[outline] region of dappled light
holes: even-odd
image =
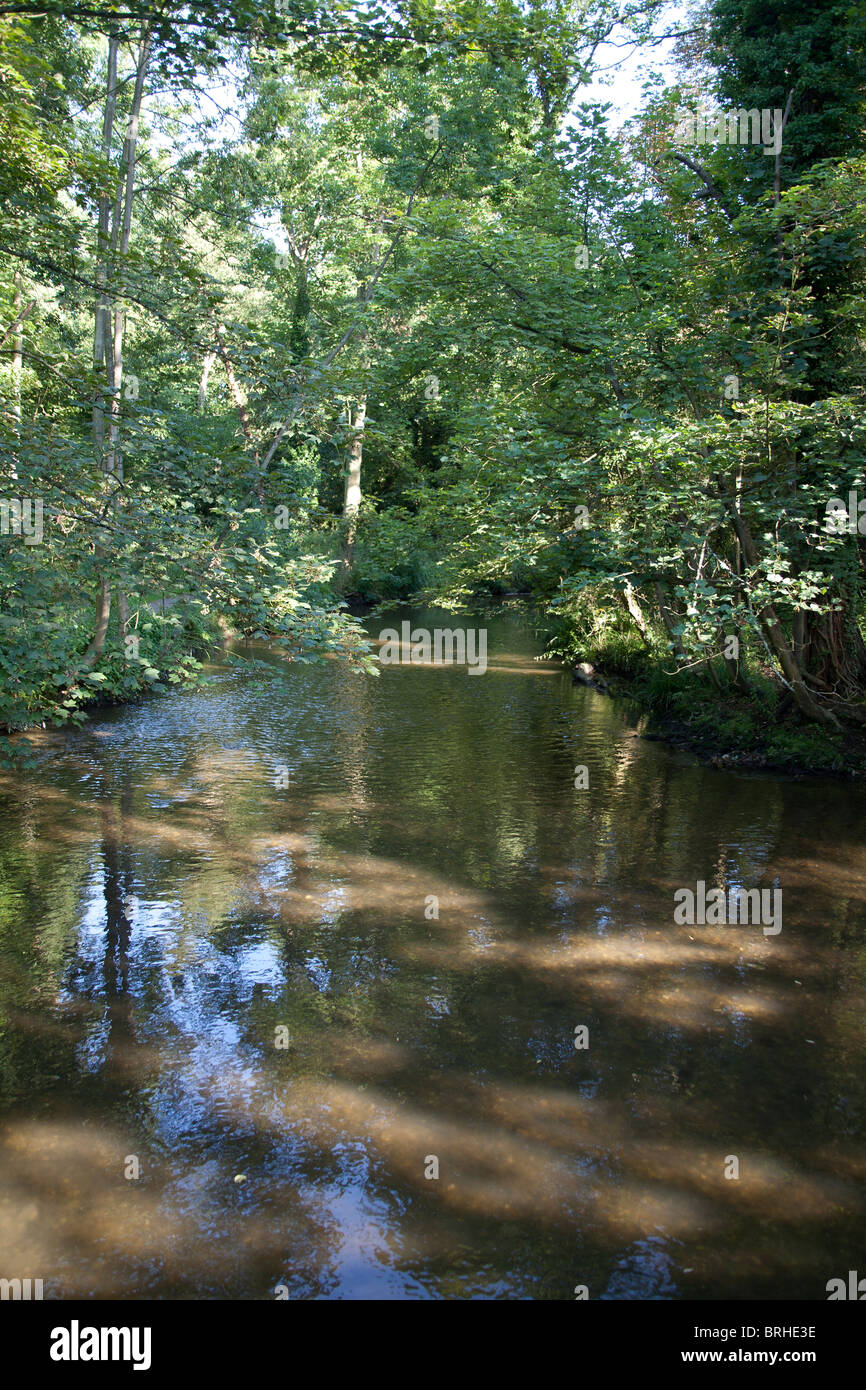
[[[44,738],[39,786],[4,779],[3,1033],[0,1222],[7,1260],[43,1272],[51,1297],[203,1296],[268,1299],[282,1283],[297,1297],[568,1296],[579,1281],[597,1297],[761,1296],[766,1290],[815,1299],[866,1227],[860,1111],[864,989],[855,934],[866,882],[862,852],[844,842],[849,791],[715,773],[636,738],[628,717],[564,677],[540,687],[503,673],[508,691],[482,682],[475,698],[437,672],[397,666],[363,703],[364,743],[333,737],[331,675],[313,671],[244,694],[242,711],[228,717],[222,672],[198,694],[177,694],[155,711],[119,711],[76,739]],[[783,931],[767,936],[758,924],[676,923],[673,894],[697,880],[785,884]],[[591,771],[588,790],[571,785],[576,748]],[[810,812],[821,800],[821,836]]]

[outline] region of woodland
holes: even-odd
[[[0,0],[0,750],[6,762],[27,757],[27,729],[82,724],[97,701],[125,701],[195,682],[221,633],[270,639],[290,662],[338,659],[365,677],[378,669],[360,617],[374,605],[424,601],[457,613],[520,600],[542,616],[552,654],[596,666],[653,715],[715,746],[818,769],[849,770],[862,759],[866,698],[862,532],[866,529],[864,390],[864,10],[846,0],[709,0],[688,8],[630,0],[404,0],[393,4],[176,0]],[[588,90],[611,46],[646,62],[641,111],[617,126]],[[673,43],[677,78],[652,66],[662,42]]]

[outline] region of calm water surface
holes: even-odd
[[[536,658],[544,645],[525,616],[503,615],[489,622],[489,672],[387,666],[379,679],[273,661],[274,678],[212,667],[204,688],[108,713],[79,733],[42,735],[38,770],[0,779],[0,1277],[42,1277],[47,1297],[274,1299],[275,1291],[305,1299],[571,1299],[583,1283],[592,1299],[825,1298],[828,1279],[866,1268],[866,788],[840,783],[716,772],[637,736],[634,715]],[[673,893],[701,879],[720,886],[783,887],[784,928],[675,926]],[[413,612],[416,624],[454,626],[445,614]],[[574,788],[575,765],[589,768],[589,788]],[[575,1049],[577,1026],[589,1028],[589,1047]]]

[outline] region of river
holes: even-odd
[[[525,613],[488,618],[488,671],[391,664],[375,679],[328,664],[288,667],[263,645],[241,649],[267,661],[271,672],[208,666],[203,687],[100,713],[81,732],[39,734],[36,770],[0,776],[0,1277],[43,1278],[45,1298],[328,1299],[606,1299],[825,1298],[828,1279],[866,1270],[866,837],[866,789],[853,783],[714,770],[639,735],[637,715],[539,658],[544,642]],[[782,890],[783,926],[677,924],[673,895],[697,884]],[[371,625],[456,626],[444,613],[402,610]]]

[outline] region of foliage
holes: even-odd
[[[0,726],[80,720],[96,694],[122,700],[191,680],[220,617],[242,636],[274,638],[293,661],[337,656],[362,673],[377,668],[344,599],[422,598],[456,608],[519,590],[547,607],[557,652],[595,659],[639,685],[648,703],[675,710],[699,688],[720,704],[759,699],[788,720],[813,722],[830,738],[866,719],[861,533],[827,526],[828,503],[866,490],[863,413],[864,185],[862,17],[842,3],[812,11],[790,0],[743,7],[716,0],[696,11],[681,44],[681,83],[649,85],[643,112],[615,139],[598,106],[582,100],[599,44],[617,25],[646,42],[660,9],[600,1],[388,7],[233,4],[126,8],[69,2],[0,13],[0,192],[11,213],[0,239],[0,484],[4,500],[39,499],[44,535],[0,535]],[[777,159],[748,144],[679,148],[676,113],[697,87],[722,106],[786,108],[788,119]],[[146,605],[162,594],[191,600],[157,618]],[[229,114],[205,92],[215,75],[233,95]],[[114,346],[97,347],[101,312]],[[351,467],[363,497],[350,506]]]

